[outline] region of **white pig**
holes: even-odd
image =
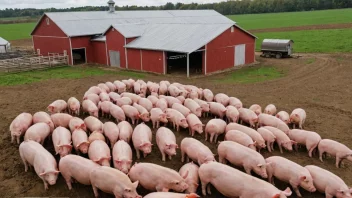
[[[199,177],[198,172],[199,168],[197,165],[192,162],[191,162],[184,165],[180,168],[179,173],[182,177],[184,177],[186,182],[188,185],[188,187],[185,192],[188,193],[196,193],[199,183]],[[187,175],[186,177],[184,176]]]
[[[290,118],[289,114],[285,111],[281,111],[277,113],[276,116],[278,118],[284,122],[284,123],[289,124],[290,122]]]
[[[224,140],[227,141],[231,141],[236,142],[244,146],[256,151],[255,141],[254,143],[252,139],[248,134],[247,136],[247,134],[237,130],[229,130],[226,134]]]
[[[283,153],[282,147],[289,151],[292,151],[292,145],[296,143],[296,142],[292,140],[282,131],[281,130],[274,127],[269,126],[265,126],[264,128],[272,132],[275,137],[276,137],[276,141],[280,150],[281,153]],[[272,145],[271,149],[274,150],[273,145],[272,143],[271,147]]]
[[[70,121],[73,117],[71,115],[64,113],[56,113],[51,115],[51,118],[53,122],[55,127],[61,126],[67,128],[69,127],[69,123]]]
[[[51,131],[53,131],[55,127],[54,128],[54,124],[52,120],[51,119],[50,115],[45,112],[41,112],[43,111],[39,112],[36,112],[33,116],[33,124],[34,124],[42,122],[47,123],[50,127]]]
[[[72,142],[74,147],[76,151],[76,153],[82,152],[83,154],[87,154],[90,142],[88,141],[88,137],[86,132],[84,130],[80,129],[76,130],[75,129],[72,133]]]
[[[156,142],[161,153],[162,157],[162,161],[165,161],[165,155],[168,155],[170,160],[171,160],[172,156],[175,155],[176,155],[176,150],[178,147],[178,145],[176,143],[176,138],[174,133],[169,129],[165,127],[161,127],[157,130],[156,135]]]
[[[318,145],[321,140],[321,136],[317,133],[312,131],[301,130],[297,129],[292,129],[294,130],[290,130],[288,135],[290,139],[296,142],[295,147],[296,151],[298,151],[298,147],[297,144],[302,144],[306,146],[309,156],[312,157],[312,153],[314,150]]]
[[[132,150],[129,144],[126,142],[122,140],[120,140],[114,145],[112,153],[113,157],[113,164],[115,168],[121,171],[126,174],[128,174],[129,171],[132,163]]]
[[[99,110],[97,106],[98,105],[93,102],[94,101],[88,100],[84,100],[82,103],[82,108],[83,112],[85,112],[92,116],[97,117],[98,117],[98,114]]]
[[[91,116],[90,116],[86,118],[85,117],[84,122],[86,126],[91,132],[98,131],[101,133],[103,133],[103,124],[100,120],[95,117]]]
[[[209,137],[210,143],[212,143],[214,138],[214,143],[217,143],[217,139],[219,135],[223,134],[227,125],[225,121],[221,119],[212,119],[206,124],[205,129],[205,140],[207,140],[209,134],[210,138]]]
[[[100,140],[96,140],[92,142],[91,143],[89,147],[88,152],[89,159],[97,163],[102,166],[106,166],[110,167],[110,161],[111,157],[110,150],[108,146],[105,141]]]
[[[132,140],[134,147],[136,151],[137,159],[140,159],[140,151],[143,151],[144,157],[144,158],[149,154],[151,153],[152,149],[152,134],[151,130],[148,126],[143,123],[137,125],[134,130],[132,134]]]
[[[119,129],[119,138],[120,140],[124,140],[125,142],[129,143],[132,137],[133,129],[131,125],[131,124],[126,121],[123,121],[121,122],[117,125]]]
[[[297,124],[301,130],[302,128],[303,130],[303,124],[305,123],[306,117],[306,113],[304,109],[298,108],[293,110],[290,116],[290,121],[293,125],[293,128],[295,128]]]
[[[193,138],[184,138],[181,142],[181,147],[180,145],[182,157],[180,161],[184,162],[185,158],[190,159],[196,162],[200,165],[209,161],[215,161],[214,155],[209,148],[199,141]]]
[[[168,121],[165,113],[159,108],[154,108],[150,111],[152,123],[153,124],[153,128],[157,127],[158,129],[161,121],[163,123],[168,123]]]
[[[319,153],[319,157],[322,162],[323,162],[323,154],[326,153],[334,157],[336,157],[336,167],[339,168],[339,165],[342,160],[345,159],[352,161],[352,150],[350,149],[345,145],[336,141],[328,139],[325,139],[321,140],[318,146]]]
[[[46,123],[37,123],[28,128],[25,134],[24,140],[32,140],[42,144],[43,146],[45,139],[50,135],[51,129],[50,131],[50,126]]]
[[[271,131],[265,128],[261,127],[257,129],[257,132],[262,136],[266,143],[268,151],[270,152],[273,150],[271,150],[273,147],[274,142],[275,144],[276,137]]]
[[[60,158],[61,158],[71,153],[72,148],[71,133],[69,130],[63,127],[58,127],[53,131],[52,138],[53,143],[56,154],[60,154]]]
[[[65,112],[67,108],[67,104],[66,101],[62,100],[57,100],[55,101],[48,106],[47,108],[50,113],[58,113]]]
[[[20,138],[27,130],[31,125],[33,120],[33,116],[31,114],[27,113],[21,113],[14,119],[10,125],[9,130],[11,134],[11,142],[13,143],[16,137],[17,143],[18,145],[20,142]]]
[[[110,143],[111,148],[113,148],[114,144],[117,142],[119,135],[119,129],[115,123],[111,122],[105,122],[103,126],[103,133],[108,139]]]
[[[78,98],[72,97],[70,99],[69,97],[67,104],[68,106],[68,110],[69,114],[74,115],[79,115],[80,113],[80,102],[76,99]]]

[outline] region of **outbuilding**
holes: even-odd
[[[0,53],[5,53],[9,52],[10,48],[11,50],[10,46],[10,43],[6,40],[1,37],[0,38]]]
[[[34,48],[39,54],[46,55],[50,53],[63,53],[68,55],[70,64],[89,63],[96,63],[110,66],[165,74],[180,72],[190,74],[198,73],[207,74],[237,66],[255,62],[255,45],[256,37],[239,26],[233,21],[213,10],[191,10],[135,11],[115,11],[114,2],[109,0],[109,11],[87,12],[67,12],[45,13],[41,18],[32,33]]]

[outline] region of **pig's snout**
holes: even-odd
[[[56,180],[54,179],[52,179],[47,182],[51,185],[55,185],[56,184]]]
[[[311,192],[315,192],[316,190],[316,188],[314,187],[310,187],[309,190]]]
[[[261,175],[262,178],[267,178],[268,176],[266,172],[263,172]]]

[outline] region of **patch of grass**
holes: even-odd
[[[278,13],[256,14],[237,15],[233,15],[227,16],[231,19],[238,23],[242,27],[249,30],[252,29],[259,29],[272,28],[287,27],[296,26],[311,25],[328,24],[347,23],[351,23],[352,19],[352,9],[338,9],[334,10],[309,11],[301,12],[292,12]]]
[[[281,32],[259,33],[255,35],[259,38],[256,43],[256,50],[260,51],[261,44],[264,38],[287,39],[291,39],[295,42],[293,47],[295,52],[352,52],[352,42],[351,37],[352,33],[352,29],[332,29],[328,30],[317,30],[303,31]]]
[[[19,23],[17,24],[0,24],[0,37],[1,37],[7,40],[11,40],[24,39],[31,38],[30,34],[31,32],[34,28],[36,24],[37,23]]]
[[[63,67],[59,68],[54,68],[45,70],[37,71],[31,71],[12,74],[4,73],[0,74],[0,86],[8,86],[15,85],[28,84],[44,80],[53,79],[76,79],[88,77],[92,76],[113,75],[124,76],[134,78],[144,78],[145,74],[128,71],[110,71],[98,68],[90,67]]]
[[[316,59],[315,58],[311,58],[307,60],[306,63],[306,64],[310,64],[314,63]]]
[[[261,67],[252,67],[236,70],[227,75],[222,77],[221,79],[217,79],[216,81],[218,82],[225,83],[253,83],[266,81],[271,80],[282,77],[284,74],[281,70],[281,72],[277,70],[277,68],[270,66],[265,66]]]

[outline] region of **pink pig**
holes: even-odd
[[[50,134],[51,130],[49,125],[46,123],[37,123],[28,128],[25,134],[24,139],[25,140],[32,140],[37,142],[43,144],[45,140]]]
[[[230,97],[229,100],[229,105],[236,107],[238,109],[242,108],[243,106],[242,102],[237,98],[235,97]]]
[[[290,139],[296,142],[295,147],[296,151],[298,151],[298,147],[297,144],[301,144],[305,145],[308,151],[310,157],[312,157],[312,153],[314,150],[318,145],[321,140],[321,136],[318,133],[310,131],[294,129],[292,131],[291,129],[288,135]]]
[[[106,101],[110,101],[110,97],[108,93],[103,92],[98,96],[100,97],[100,101],[102,102]]]
[[[165,127],[161,127],[157,130],[156,135],[156,142],[160,151],[162,155],[162,161],[165,161],[165,154],[168,155],[170,160],[171,160],[172,156],[175,155],[176,155],[176,150],[178,147],[178,145],[176,143],[176,138],[174,133],[169,129]]]
[[[91,132],[96,131],[100,131],[98,132],[103,133],[103,124],[100,120],[95,117],[91,116],[90,116],[86,118],[85,117],[84,122],[87,127]]]
[[[134,147],[136,151],[137,159],[140,159],[140,151],[143,151],[144,157],[144,158],[149,154],[151,153],[152,149],[152,134],[151,130],[148,126],[143,123],[137,125],[134,130],[132,134],[132,140]]]
[[[290,118],[289,114],[285,111],[281,111],[277,113],[276,116],[278,118],[284,122],[284,123],[289,124],[290,122]]]
[[[19,150],[21,158],[25,166],[25,171],[26,173],[28,169],[28,165],[33,166],[36,173],[39,177],[43,180],[45,189],[46,191],[48,188],[48,184],[51,185],[55,185],[58,177],[59,172],[57,168],[57,163],[55,159],[52,154],[47,151],[43,146],[36,142],[34,141],[29,140],[22,142],[19,147]]]
[[[182,156],[181,161],[184,162],[186,156],[187,160],[190,159],[196,162],[200,165],[202,165],[204,163],[211,161],[215,161],[214,155],[208,147],[199,141],[193,138],[184,138],[181,142],[181,147],[180,145],[181,151]]]
[[[168,84],[165,83],[161,81],[159,84],[159,95],[165,95],[167,93],[168,89]]]
[[[126,121],[122,121],[117,125],[119,129],[120,134],[119,132],[119,138],[120,140],[124,140],[125,142],[129,143],[132,137],[133,129],[131,125],[131,124]]]
[[[133,107],[135,107],[138,111],[140,115],[140,119],[144,122],[149,122],[150,120],[150,115],[149,111],[142,106],[136,103],[133,103]]]
[[[214,99],[214,95],[212,91],[208,89],[204,89],[203,91],[203,95],[204,99],[208,102],[212,102]]]
[[[253,111],[249,109],[245,108],[242,108],[238,109],[239,113],[239,117],[241,121],[242,124],[243,122],[249,124],[251,128],[256,128],[256,126],[258,122],[258,118],[257,114]]]
[[[219,93],[215,95],[214,100],[219,103],[224,104],[222,105],[227,106],[229,104],[230,100],[230,99],[227,95],[222,93]]]
[[[69,130],[63,127],[58,127],[53,131],[52,138],[53,143],[56,154],[60,154],[60,158],[61,158],[71,153],[72,148],[71,133]]]
[[[127,97],[123,97],[116,99],[116,101],[115,101],[117,105],[121,107],[121,106],[126,105],[131,105],[133,103],[131,99]]]
[[[217,139],[219,135],[223,134],[227,125],[225,121],[221,119],[212,119],[206,124],[205,129],[205,139],[207,142],[208,136],[209,134],[210,136],[210,138],[209,139],[211,144],[213,141],[214,138],[214,143],[217,143]]]
[[[110,115],[116,119],[116,122],[125,121],[126,119],[125,114],[122,108],[116,105],[111,105],[110,108]]]
[[[275,137],[276,137],[276,141],[279,147],[281,153],[283,153],[282,148],[283,147],[289,151],[292,151],[292,145],[297,142],[292,140],[282,131],[281,130],[274,127],[269,126],[265,126],[264,128],[272,132]],[[274,150],[273,145],[272,143],[271,148],[273,150]]]
[[[159,98],[158,100],[158,97],[150,95],[150,96],[147,97],[147,99],[151,102],[153,107],[155,107],[157,102],[158,102]]]
[[[54,113],[58,113],[65,112],[67,108],[67,104],[66,101],[62,100],[56,100],[47,107],[48,111],[53,114]]]
[[[103,90],[102,94],[103,93],[109,93],[110,91],[109,87],[107,85],[103,83],[99,83],[97,86]]]
[[[175,97],[182,103],[180,104],[183,104],[186,98],[183,96],[179,96]]]
[[[128,105],[124,105],[122,106],[121,107],[121,108],[124,112],[125,116],[129,118],[132,122],[133,126],[136,122],[137,125],[140,118],[140,115],[138,111],[135,107]]]
[[[31,125],[33,120],[33,116],[31,114],[27,113],[21,113],[14,119],[10,125],[9,129],[11,134],[11,142],[13,143],[16,137],[18,145],[20,142],[20,138],[26,131]]]
[[[196,193],[199,183],[199,177],[198,172],[199,168],[195,163],[194,165],[193,161],[182,166],[180,170],[179,169],[179,173],[184,179],[185,177],[185,181],[188,185],[188,187],[185,192],[188,193]],[[186,177],[184,176],[187,175]]]
[[[168,121],[165,113],[159,108],[154,108],[150,111],[152,123],[153,125],[153,130],[155,127],[159,128],[160,122],[164,123],[168,123]]]
[[[178,87],[173,84],[172,84],[168,87],[168,91],[170,95],[171,96],[176,97],[180,95],[181,91]]]
[[[87,130],[86,126],[84,122],[81,118],[75,117],[73,117],[69,122],[69,127],[71,131],[72,132],[78,129],[83,129],[81,130],[87,131]]]
[[[179,131],[179,127],[186,128],[189,126],[186,119],[183,114],[178,111],[177,110],[168,108],[168,109],[165,110],[165,113],[168,119],[173,125],[174,129],[176,128],[177,131]]]
[[[96,140],[92,142],[91,143],[89,147],[88,152],[89,159],[90,159],[95,162],[102,166],[106,166],[110,167],[110,158],[111,160],[110,150],[108,146],[105,141],[100,140]]]
[[[276,114],[277,110],[275,106],[276,105],[270,104],[266,106],[264,110],[264,112],[265,114],[274,115]]]
[[[223,104],[215,102],[209,102],[210,112],[217,117],[221,118],[222,119],[226,114],[226,112],[227,110]]]
[[[114,85],[116,86],[118,94],[119,93],[120,94],[126,91],[126,86],[123,82],[116,80],[118,81],[114,81]]]
[[[77,129],[72,132],[72,142],[74,147],[76,151],[76,153],[82,152],[82,153],[87,155],[90,142],[88,141],[88,137],[86,132],[85,131],[81,129]]]
[[[268,177],[268,181],[272,183],[273,183],[273,176],[282,181],[290,183],[293,189],[296,193],[298,197],[302,197],[299,190],[299,186],[310,192],[314,192],[317,190],[316,189],[313,184],[313,179],[311,175],[307,169],[294,162],[282,157],[278,156],[271,156],[273,157],[266,158],[266,162],[269,164],[267,168]]]
[[[196,98],[196,99],[193,100],[198,103],[198,104],[201,108],[202,110],[202,114],[203,112],[205,116],[206,115],[209,113],[210,109],[210,105],[206,102],[202,100]]]
[[[114,144],[117,142],[119,135],[119,129],[115,123],[111,122],[105,122],[103,126],[103,133],[108,139],[110,143],[111,148],[113,148]]]
[[[108,86],[109,90],[112,92],[114,92],[116,89],[116,85],[115,85],[111,82],[106,82],[105,85]]]
[[[167,102],[169,108],[171,108],[174,103],[177,103],[182,104],[182,102],[178,99],[174,97],[170,96],[166,96],[162,97],[162,96],[160,97],[159,95],[159,98],[164,98]]]
[[[249,109],[250,110],[251,110],[257,115],[261,114],[262,112],[262,107],[261,106],[257,104],[254,104],[250,106]]]
[[[138,95],[131,93],[125,92],[121,94],[121,97],[127,97],[131,99],[132,101],[132,103],[138,103],[139,99],[140,99],[142,98]]]
[[[100,140],[106,142],[105,136],[99,131],[99,132],[97,131],[95,131],[91,133],[88,139],[88,142],[92,143],[92,142],[96,140]]]
[[[161,98],[156,102],[155,107],[158,108],[159,108],[164,111],[168,108],[168,104],[166,100],[167,99]]]
[[[55,127],[53,121],[51,119],[50,115],[45,112],[41,112],[43,111],[39,112],[38,112],[33,115],[33,122],[34,124],[42,122],[46,123],[50,126],[50,130],[53,131]]]
[[[224,140],[227,141],[231,141],[236,142],[255,151],[256,151],[255,141],[254,143],[252,139],[248,134],[247,136],[247,134],[237,130],[231,130],[227,132],[226,133]]]
[[[230,130],[238,130],[250,136],[255,143],[256,141],[256,146],[259,150],[266,147],[265,141],[261,135],[255,130],[251,128],[235,123],[231,123],[229,124],[228,124],[225,130],[226,132]]]
[[[151,101],[145,98],[141,98],[138,102],[138,104],[142,106],[146,109],[147,109],[148,113],[153,107],[153,105]]]
[[[133,85],[133,90],[135,94],[140,94],[141,92],[141,84],[139,82],[135,82]]]
[[[86,96],[90,94],[93,94],[100,95],[98,94],[102,93],[103,90],[99,87],[95,86],[91,86],[93,87],[90,87],[87,91],[84,96]]]
[[[227,105],[226,110],[227,108],[226,115],[228,122],[233,122],[237,123],[239,118],[239,112],[237,108],[233,106],[228,106]]]
[[[86,96],[82,99],[84,100],[88,100],[92,101],[95,105],[98,105],[98,103],[100,100],[100,99],[99,95],[95,94],[90,94]]]
[[[110,92],[109,94],[110,100],[114,103],[116,103],[116,99],[117,100],[122,97],[117,93],[113,92]]]
[[[150,191],[167,192],[171,189],[177,192],[181,192],[185,191],[188,187],[186,183],[184,178],[179,175],[179,173],[174,170],[158,165],[150,163],[135,163],[130,170],[129,174],[128,174],[132,181],[139,181],[140,185],[144,188]]]
[[[328,139],[324,139],[322,140],[321,140],[318,146],[319,153],[319,157],[322,162],[323,162],[323,154],[326,153],[334,157],[336,157],[336,167],[339,168],[340,162],[344,159],[348,159],[346,160],[352,161],[352,150],[350,149],[345,145],[336,141]]]
[[[190,114],[186,117],[188,125],[189,131],[189,135],[192,135],[193,138],[195,132],[199,132],[197,133],[202,134],[203,132],[203,127],[204,125],[196,115],[191,113],[192,114]]]
[[[191,99],[187,98],[184,103],[184,106],[188,108],[192,113],[199,117],[201,117],[202,113],[202,109],[198,103]]]
[[[80,102],[76,99],[78,98],[72,97],[70,98],[69,98],[67,103],[68,107],[68,113],[72,115],[79,115],[80,113]]]
[[[286,125],[283,121],[276,117],[271,115],[265,114],[261,114],[258,116],[258,120],[259,126],[271,126],[279,129],[285,133],[286,134],[288,134],[289,130],[290,130],[287,124]]]
[[[55,127],[61,126],[67,128],[68,128],[70,120],[72,119],[72,116],[68,114],[64,113],[56,113],[51,115],[51,118],[53,122]]]
[[[198,195],[194,193],[188,194],[177,193],[169,192],[152,192],[154,193],[150,193],[143,197],[146,198],[167,198],[165,197],[170,198],[197,198],[201,197],[199,196]]]
[[[177,103],[175,103],[172,105],[172,109],[174,109],[178,111],[184,115],[186,118],[188,114],[189,115],[191,112],[189,109],[181,104]]]
[[[69,190],[73,189],[72,188],[72,184],[73,179],[81,184],[86,185],[91,185],[90,176],[89,178],[89,173],[96,168],[100,167],[98,164],[90,160],[80,156],[70,154],[60,159],[59,164],[59,169],[61,173],[61,174],[65,180]]]
[[[98,105],[98,109],[102,110],[101,111],[102,118],[103,117],[105,117],[103,116],[108,117],[110,114],[110,109],[112,104],[113,106],[113,103],[109,101],[102,101],[104,102],[99,102]]]
[[[96,117],[98,117],[98,112],[99,110],[96,104],[90,100],[85,100],[82,102],[82,106],[83,112],[87,112],[90,115]]]
[[[112,154],[113,152],[113,163],[115,168],[121,171],[126,174],[128,174],[129,171],[131,166],[132,160],[132,150],[129,144],[122,140],[120,140],[114,145],[113,149]]]
[[[271,152],[271,150],[273,147],[273,145],[276,139],[276,136],[269,130],[265,128],[261,127],[262,128],[258,128],[257,131],[263,138],[265,141],[266,142],[268,151]]]
[[[293,110],[290,116],[290,121],[293,125],[293,128],[295,128],[297,124],[301,130],[302,128],[303,130],[303,125],[306,119],[306,113],[304,109],[298,108]]]

